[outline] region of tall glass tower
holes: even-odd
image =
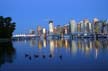
[[[49,21],[49,34],[53,34],[54,29],[53,22],[54,21]]]
[[[70,20],[70,32],[72,33],[76,33],[77,31],[77,25],[75,20]]]

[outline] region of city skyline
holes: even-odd
[[[46,26],[46,25],[49,20],[53,20],[55,24],[55,26],[59,24],[62,25],[66,24],[71,19],[76,19],[74,20],[79,21],[85,18],[87,18],[91,20],[96,17],[100,19],[107,19],[108,17],[107,12],[108,14],[108,8],[107,10],[108,5],[107,3],[108,1],[106,0],[62,0],[64,1],[60,0],[56,0],[52,1],[53,0],[47,0],[43,1],[41,0],[37,1],[33,0],[17,0],[19,1],[15,0],[1,0],[0,9],[1,9],[0,14],[0,15],[5,17],[9,16],[13,18],[12,19],[16,22],[16,29],[14,33],[15,34],[20,33],[24,33],[30,29],[31,28],[35,29],[36,27],[36,26],[40,25],[46,28],[48,28],[48,26]]]
[[[103,71],[107,71],[108,69],[108,7],[108,0],[0,0],[0,71],[18,71],[16,70],[25,71],[36,71],[36,70],[40,71],[44,70],[45,71],[55,71],[53,70],[60,71],[73,71],[71,70],[79,71],[84,70],[82,71],[87,71],[91,70],[96,71],[96,70]]]
[[[47,23],[48,27],[49,28],[44,27],[40,25],[36,26],[36,28],[34,29],[30,28],[32,29],[27,29],[30,31],[25,31],[28,33],[25,33],[25,34],[29,33],[27,34],[36,34],[41,36],[42,32],[43,33],[45,34],[49,32],[49,34],[60,34],[61,31],[63,34],[63,30],[64,30],[64,34],[75,33],[75,32],[78,33],[92,33],[96,32],[94,30],[97,28],[94,27],[98,27],[100,28],[96,31],[98,31],[98,33],[102,33],[102,29],[104,28],[106,29],[103,29],[107,31],[108,19],[104,20],[101,20],[97,18],[92,19],[92,21],[90,21],[90,20],[86,18],[87,19],[84,19],[80,21],[79,22],[73,19],[72,19],[66,24],[62,25],[58,24],[56,27],[54,21],[51,20]],[[105,26],[102,26],[104,22]],[[19,33],[19,34],[23,34],[24,33]],[[97,25],[94,24],[97,23]]]

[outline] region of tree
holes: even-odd
[[[12,36],[13,31],[14,32],[16,25],[16,23],[14,21],[13,23],[11,17],[7,17],[5,18],[2,16],[0,16],[0,38],[11,38]]]

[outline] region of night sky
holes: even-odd
[[[70,19],[75,19],[77,22],[85,18],[87,18],[91,20],[96,17],[100,19],[108,19],[108,0],[0,0],[0,15],[5,17],[9,16],[12,17],[13,21],[15,21],[17,26],[15,31],[14,34],[21,33],[29,32],[27,31],[30,29],[36,29],[36,26],[39,25],[43,27],[49,28],[48,27],[48,22],[49,20],[53,20],[54,22],[55,27],[58,24],[63,25],[68,23]]]

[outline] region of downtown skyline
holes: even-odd
[[[50,35],[68,35],[77,33],[78,35],[78,33],[81,34],[81,33],[84,34],[108,34],[108,19],[104,20],[101,20],[97,18],[92,19],[92,21],[88,20],[90,19],[84,18],[86,19],[80,20],[78,23],[76,20],[72,19],[66,24],[63,25],[59,24],[55,26],[55,24],[53,20],[49,20],[49,22],[45,25],[49,27],[48,28],[41,26],[41,24],[37,26],[34,26],[37,28],[34,29],[30,28],[30,30],[29,28],[27,32],[26,30],[26,33],[19,33],[14,35],[24,35],[29,34],[27,35],[31,34],[39,36],[45,35],[43,36]]]
[[[108,7],[107,3],[108,1],[106,0],[63,0],[65,1],[59,0],[60,1],[56,0],[52,0],[54,1],[50,0],[43,1],[41,0],[37,1],[33,0],[27,0],[29,1],[23,0],[24,1],[20,0],[16,1],[17,0],[9,0],[11,1],[5,0],[1,0],[0,9],[1,9],[0,14],[2,16],[8,17],[7,16],[13,17],[12,18],[16,23],[16,29],[14,33],[15,34],[21,33],[25,33],[27,31],[32,28],[33,29],[37,28],[36,27],[36,26],[41,25],[43,27],[48,28],[48,24],[47,26],[49,20],[53,20],[55,25],[55,26],[60,25],[64,26],[63,25],[68,23],[69,20],[74,19],[78,22],[83,19],[88,18],[90,20],[91,20],[96,17],[103,20],[108,18],[108,11],[107,7]]]

